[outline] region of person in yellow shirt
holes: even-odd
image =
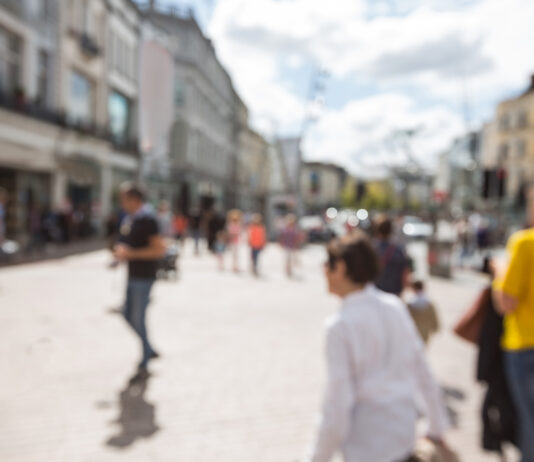
[[[496,271],[497,277],[494,284],[496,304],[497,308],[504,316],[504,333],[502,339],[502,346],[505,353],[506,372],[511,393],[519,415],[520,443],[520,448],[522,455],[522,462],[534,462],[534,184],[528,188],[527,198],[528,204],[527,212],[530,228],[516,233],[510,237],[507,247],[508,261],[497,264]]]

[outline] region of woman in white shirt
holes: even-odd
[[[328,247],[328,260],[324,266],[330,292],[342,298],[342,309],[328,321],[326,339],[326,354],[328,378],[321,420],[315,444],[309,462],[329,462],[337,451],[341,451],[346,462],[401,462],[409,459],[414,448],[416,424],[420,408],[415,401],[422,398],[429,423],[427,436],[438,444],[444,444],[442,438],[448,426],[448,417],[442,401],[441,391],[433,378],[425,359],[423,345],[407,310],[398,297],[380,291],[372,284],[379,273],[379,260],[372,245],[363,232],[332,241]]]

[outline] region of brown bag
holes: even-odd
[[[485,318],[487,305],[490,301],[491,293],[491,289],[488,287],[482,291],[477,299],[456,324],[453,330],[456,335],[471,343],[477,344],[480,337],[481,329]]]

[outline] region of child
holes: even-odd
[[[408,306],[410,313],[425,344],[427,344],[431,336],[439,330],[439,321],[435,307],[429,299],[425,291],[424,283],[421,281],[414,281],[411,285],[413,296],[408,302]]]
[[[252,221],[250,225],[248,230],[249,244],[251,249],[252,269],[254,276],[258,276],[258,262],[259,256],[261,252],[265,246],[266,242],[266,231],[262,221],[262,217],[259,213],[252,216]]]
[[[238,210],[233,210],[228,213],[227,235],[227,239],[231,253],[232,257],[232,264],[234,272],[239,272],[239,246],[241,237],[242,229],[242,213]]]

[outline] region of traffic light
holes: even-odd
[[[498,190],[498,196],[500,200],[506,196],[506,187],[507,173],[506,169],[502,168],[501,168],[497,170]]]

